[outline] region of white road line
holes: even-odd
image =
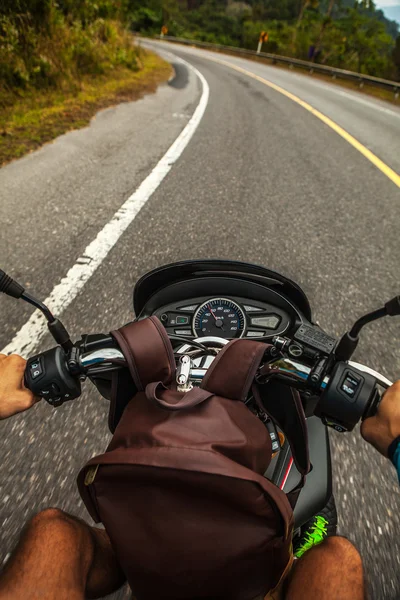
[[[395,111],[385,107],[381,106],[375,102],[356,96],[357,92],[353,92],[351,93],[339,90],[334,89],[334,92],[340,95],[351,99],[357,102],[365,105],[372,109],[380,111],[395,117],[400,118],[400,111]]]
[[[205,112],[209,98],[209,86],[203,75],[189,63],[175,56],[174,59],[184,63],[200,80],[202,84],[202,94],[198,105],[189,122],[149,175],[125,202],[98,234],[96,238],[87,246],[82,255],[70,269],[44,302],[56,316],[60,316],[75,298],[135,218],[139,212],[159,186],[181,155],[188,144],[200,123]],[[12,340],[1,352],[5,354],[15,353],[29,356],[46,333],[47,327],[46,322],[40,311],[35,311],[30,318],[17,333]]]

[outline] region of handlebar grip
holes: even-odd
[[[387,315],[391,316],[395,316],[400,314],[400,296],[397,296],[385,304]]]
[[[365,411],[363,416],[362,417],[362,421],[371,417],[375,416],[375,414],[376,414],[383,396],[379,391],[378,389],[375,389],[375,392],[371,400],[369,405]]]
[[[370,411],[376,410],[376,408],[379,403],[379,393],[376,386],[377,382],[373,376],[365,372],[362,372],[345,362],[338,362],[333,370],[328,383],[318,403],[315,411],[317,415],[322,417],[326,423],[339,431],[352,431],[359,421],[371,416]]]

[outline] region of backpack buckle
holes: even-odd
[[[192,365],[190,356],[186,355],[182,355],[177,366],[176,375],[177,388],[179,392],[186,392],[193,388],[193,386],[189,380]]]

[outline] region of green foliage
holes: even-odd
[[[344,49],[347,56],[347,61],[353,69],[364,73],[387,77],[393,76],[393,64],[391,58],[391,54],[394,46],[393,39],[386,33],[384,25],[377,20],[362,14],[358,13],[356,9],[350,9],[341,23],[341,30],[345,38],[345,45]]]
[[[133,46],[131,36],[123,27],[127,17],[127,6],[125,0],[60,0],[56,3],[52,0],[1,0],[0,9],[0,90],[15,91],[20,93],[29,88],[67,87],[76,86],[82,76],[105,73],[121,65],[136,71],[140,64],[138,57],[138,49]]]
[[[0,0],[0,89],[22,93],[26,89],[76,86],[82,76],[107,73],[120,65],[135,70],[140,66],[140,60],[125,27],[148,34],[159,33],[162,25],[167,25],[171,35],[255,49],[261,31],[269,31],[269,41],[263,44],[263,51],[306,59],[382,77],[400,79],[400,45],[397,25],[387,20],[371,0]]]
[[[392,54],[393,61],[395,65],[396,71],[397,69],[397,75],[400,82],[400,35],[399,35],[396,40],[396,44]]]
[[[146,7],[140,7],[131,13],[131,22],[133,30],[138,31],[151,33],[155,31],[160,31],[162,24],[162,13],[161,9],[158,11],[153,10],[152,8]]]
[[[151,34],[159,34],[162,25],[166,25],[171,35],[234,46],[256,49],[261,31],[268,31],[269,39],[263,46],[263,51],[279,54],[293,56],[307,60],[311,58],[317,62],[391,79],[400,77],[398,62],[399,49],[395,50],[395,40],[398,34],[398,25],[394,22],[388,21],[371,0],[160,0],[126,0],[126,14],[133,30]]]

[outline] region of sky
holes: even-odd
[[[380,8],[385,7],[393,6],[400,7],[400,1],[398,0],[375,0],[375,2],[376,6]]]
[[[376,3],[377,8],[382,8],[384,11],[386,17],[390,19],[395,20],[400,24],[400,0],[375,0],[375,5]]]

